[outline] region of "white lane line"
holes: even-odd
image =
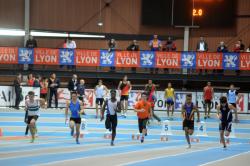
[[[86,150],[83,149],[75,151],[67,152],[55,152],[51,153],[39,154],[34,154],[15,156],[10,157],[0,158],[0,162],[1,160],[12,159],[24,157],[31,157],[43,155],[52,155],[59,154],[70,153],[74,153],[83,152],[91,150],[95,150],[107,148],[107,150],[112,148],[114,147],[112,147],[107,143],[108,144],[103,143],[105,146],[98,147]],[[115,146],[119,148],[123,147],[127,147],[137,145],[141,145],[139,144],[131,144],[131,145]],[[145,145],[157,144],[160,142],[155,142],[153,143],[148,143]],[[76,147],[84,147],[89,144],[83,144],[79,146]],[[176,140],[178,141],[173,141],[170,143],[175,142],[182,142],[182,140]],[[125,142],[121,142],[124,143],[131,143],[131,141],[123,141]],[[96,144],[92,144],[90,145],[94,145]],[[72,145],[74,144],[71,145],[73,146],[76,144]],[[33,149],[34,150],[29,150],[31,151],[35,150]],[[48,147],[47,150],[49,150]],[[68,147],[63,147],[66,148]]]
[[[187,154],[198,152],[209,150],[213,149],[222,148],[220,147],[212,147],[208,148],[200,150],[196,150],[188,152],[180,153],[172,155],[166,155],[162,156],[154,157],[147,159],[139,160],[125,163],[117,165],[120,166],[129,165],[138,163],[152,160],[166,158],[170,157],[174,157]],[[234,145],[238,145],[242,143],[236,143],[238,144],[234,144]],[[192,149],[193,148],[189,149],[192,150]]]
[[[239,154],[228,157],[227,157],[220,159],[209,162],[199,165],[199,166],[203,166],[211,164],[222,161],[237,157],[241,155],[247,154],[250,153],[250,151],[246,151],[248,152],[239,153]]]
[[[105,155],[98,155],[92,156],[82,157],[71,159],[57,161],[46,163],[40,164],[36,164],[32,166],[44,166],[49,165],[60,164],[58,163],[73,161],[82,159],[87,158],[92,158],[97,157],[99,158],[109,156],[124,155],[132,153],[135,153],[141,151],[141,149],[137,150],[135,150],[127,152],[121,153],[117,153]],[[157,148],[144,150],[144,152],[147,151],[161,150],[166,149],[175,149],[181,147],[186,147],[186,145],[177,145],[175,146],[168,146],[160,148]],[[180,142],[182,141],[178,141],[176,142]]]

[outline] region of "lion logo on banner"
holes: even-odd
[[[184,54],[182,58],[183,66],[187,66],[192,67],[194,64],[193,59],[194,61],[195,56],[192,54]]]
[[[63,51],[61,51],[60,58],[61,56],[62,63],[72,63],[72,59],[71,59],[73,56],[73,51],[67,50]]]
[[[224,61],[225,65],[225,67],[229,68],[232,67],[232,68],[236,67],[236,62],[238,58],[236,55],[225,55]]]
[[[20,61],[23,62],[30,62],[31,61],[32,53],[33,53],[31,49],[22,49],[21,51],[20,49],[19,58],[20,56]]]
[[[112,58],[114,57],[114,53],[110,52],[104,52],[100,55],[102,56],[100,57],[102,61],[102,64],[109,65],[113,64],[112,63]]]
[[[154,57],[154,55],[150,53],[142,53],[141,62],[142,60],[142,65],[149,66],[147,65],[152,65],[153,63],[153,61],[152,61]]]

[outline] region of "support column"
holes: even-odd
[[[25,33],[24,40],[24,47],[26,43],[26,40],[28,40],[30,31],[30,0],[25,0],[25,7],[24,12],[25,10],[24,26]]]

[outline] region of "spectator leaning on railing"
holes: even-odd
[[[246,52],[250,52],[250,43],[248,47],[246,50]]]
[[[164,46],[163,47],[163,51],[176,51],[176,49],[177,49],[175,44],[171,37],[169,36]]]
[[[201,36],[199,42],[197,43],[196,50],[198,52],[207,52],[208,50],[208,45],[205,41],[204,37]],[[202,69],[200,69],[199,72],[200,75],[202,73]],[[207,70],[205,70],[205,73],[207,73]]]
[[[218,47],[217,48],[217,52],[222,52],[223,53],[228,52],[227,46],[225,45],[224,41],[221,41]],[[222,69],[220,70],[214,70],[215,72],[219,71],[217,72],[222,73],[225,71]]]
[[[137,41],[135,40],[132,41],[132,42],[127,48],[128,51],[139,51],[139,46]],[[136,68],[134,67],[130,68],[133,70],[131,71],[135,73],[136,72]]]
[[[149,47],[151,51],[161,51],[162,47],[162,43],[161,40],[158,39],[158,35],[153,35],[153,39],[152,40],[151,39],[149,43]],[[158,68],[155,68],[155,72],[157,75],[158,72]],[[152,74],[154,69],[152,67],[150,70]]]
[[[245,46],[242,42],[242,40],[238,40],[235,44],[235,46],[233,50],[233,52],[244,52],[245,50]]]
[[[37,42],[34,38],[33,36],[29,35],[29,38],[26,42],[26,43],[25,47],[28,48],[36,48],[37,46]],[[29,64],[28,67],[29,70],[33,70],[33,64]]]

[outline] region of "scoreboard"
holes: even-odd
[[[237,0],[142,0],[142,25],[163,25],[167,26],[176,25],[197,25],[203,27],[231,27],[235,25],[235,18],[237,6]]]

